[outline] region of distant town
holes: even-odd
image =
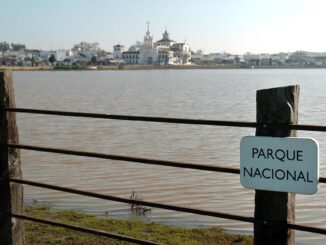
[[[244,54],[218,53],[211,53],[205,54],[202,50],[193,51],[187,42],[178,42],[171,39],[167,30],[164,31],[161,39],[155,42],[153,36],[150,32],[149,23],[142,42],[138,41],[133,45],[126,49],[123,43],[118,43],[109,51],[100,48],[99,43],[80,42],[68,50],[52,50],[28,49],[25,44],[0,42],[0,66],[15,67],[50,67],[56,69],[68,69],[93,67],[100,67],[104,68],[115,67],[122,69],[126,66],[141,67],[145,66],[170,67],[194,67],[241,68],[287,68],[326,67],[326,52],[315,52],[299,51],[287,53],[283,52],[272,54],[265,53],[255,54],[249,52]]]

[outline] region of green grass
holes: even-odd
[[[25,208],[25,214],[41,218],[99,230],[117,233],[141,239],[153,241],[164,244],[183,245],[202,245],[219,244],[224,245],[229,244],[240,245],[247,245],[252,244],[252,237],[248,236],[236,235],[225,233],[221,228],[189,229],[171,226],[155,223],[148,223],[140,221],[129,221],[104,218],[98,218],[94,216],[67,210],[63,211],[56,211],[49,208],[37,205],[33,205]],[[79,245],[88,244],[97,245],[108,244],[119,245],[128,243],[88,234],[77,232],[62,228],[55,227],[27,221],[25,221],[25,239],[27,245],[53,244],[58,245],[66,244],[69,245]]]

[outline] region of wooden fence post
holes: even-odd
[[[16,178],[20,179],[22,177],[21,166],[20,153],[19,149],[9,149],[4,145],[7,143],[19,144],[18,131],[16,124],[16,118],[15,113],[5,113],[1,108],[8,107],[15,107],[15,102],[12,75],[11,71],[0,72],[0,150],[0,245],[20,245],[24,244],[24,232],[23,221],[18,219],[12,218],[7,214],[11,212],[18,213],[23,213],[23,189],[22,185],[9,182],[9,178]]]
[[[299,85],[291,86],[276,88],[261,90],[257,91],[256,101],[257,103],[257,123],[272,123],[297,124],[298,120],[298,111]],[[276,192],[256,190],[255,197],[255,218],[261,220],[281,222],[295,222],[295,193]],[[254,245],[273,245],[294,244],[294,230],[290,230],[285,227],[274,225],[266,225],[256,223],[254,226]],[[256,136],[266,136],[281,137],[296,136],[296,131],[292,130],[271,129],[263,128],[256,129]]]

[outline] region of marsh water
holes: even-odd
[[[270,70],[160,70],[138,71],[68,71],[46,72],[14,72],[14,82],[17,107],[56,110],[144,116],[153,116],[221,120],[255,121],[255,92],[260,89],[296,84],[300,84],[299,123],[304,124],[326,125],[326,69]],[[254,205],[254,191],[242,188],[238,175],[191,170],[123,162],[36,152],[22,150],[22,166],[24,179],[37,181],[129,198],[132,191],[136,191],[144,200],[194,208],[252,216]],[[254,129],[225,127],[154,123],[25,114],[18,114],[18,124],[21,144],[26,144],[89,151],[112,154],[221,166],[239,167],[239,145],[241,137],[254,134]],[[189,227],[206,227],[218,225],[230,231],[247,234],[252,232],[252,225],[241,222],[163,210],[153,209],[144,216],[138,217],[132,214],[129,205],[38,188],[25,186],[25,201],[43,203],[57,209],[73,209],[101,216],[141,219]],[[321,183],[317,194],[309,196],[298,194],[296,200],[296,222],[326,228],[326,185]],[[313,137],[320,143],[320,175],[326,177],[326,140],[325,133],[299,131],[298,136]],[[325,237],[311,233],[296,232],[296,244],[322,244]]]

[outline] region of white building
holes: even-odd
[[[144,35],[143,45],[139,51],[139,64],[155,64],[157,63],[158,55],[158,49],[154,47],[153,38],[153,37],[150,33],[149,28],[149,24],[148,22],[148,27],[145,37]]]
[[[155,43],[157,45],[155,46],[161,47],[165,47],[169,48],[175,43],[177,43],[169,38],[169,34],[166,29],[165,32],[163,34],[163,38]]]
[[[149,30],[149,22],[147,31],[144,37],[142,45],[137,49],[129,49],[128,51],[124,51],[124,46],[119,44],[113,47],[113,54],[115,59],[119,62],[120,60],[128,64],[144,64],[153,65],[151,64],[160,65],[187,64],[189,64],[191,57],[191,53],[189,45],[186,42],[182,43],[178,43],[170,39],[167,30],[163,33],[163,38],[157,42],[153,42],[153,37]]]
[[[113,53],[114,59],[119,60],[123,59],[122,58],[122,52],[124,52],[124,46],[119,44],[118,44],[114,46],[113,49]]]
[[[68,57],[67,52],[69,51],[65,50],[61,49],[62,50],[56,50],[55,55],[56,61],[63,61]]]

